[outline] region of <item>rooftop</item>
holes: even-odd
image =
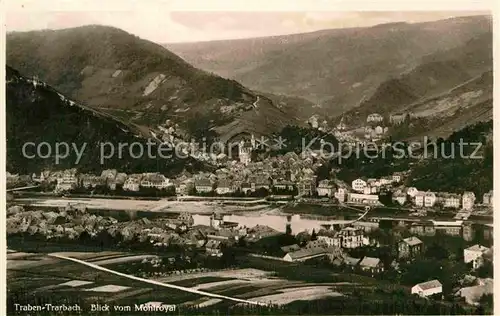
[[[402,240],[406,243],[411,246],[413,246],[424,243],[418,238],[413,236],[411,237],[410,237]]]
[[[364,257],[359,264],[361,266],[369,267],[372,268],[376,268],[379,264],[381,262],[379,258],[368,257]]]
[[[468,248],[465,249],[471,251],[481,252],[483,253],[488,251],[489,249],[490,248],[477,244],[475,245],[474,245]]]
[[[432,288],[442,287],[442,284],[437,280],[433,280],[425,282],[421,283],[415,285],[418,286],[423,290],[434,289]]]
[[[325,249],[323,248],[312,248],[308,249],[302,249],[288,253],[292,259],[300,259],[317,255],[325,254],[327,253]]]

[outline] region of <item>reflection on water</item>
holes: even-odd
[[[286,230],[287,216],[277,215],[269,215],[255,214],[255,216],[245,215],[246,216],[236,215],[224,215],[224,221],[236,222],[241,226],[253,227],[257,225],[265,225],[284,233]],[[321,224],[325,223],[325,220],[316,220],[303,218],[299,215],[291,215],[290,218],[291,227],[292,231],[297,233],[306,230],[310,232],[314,229],[317,231],[321,228]],[[210,215],[193,215],[194,225],[210,225]]]

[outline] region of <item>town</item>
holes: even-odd
[[[468,304],[477,305],[492,293],[492,190],[479,197],[469,191],[461,193],[433,192],[405,186],[406,172],[397,172],[378,178],[359,178],[347,183],[336,178],[334,172],[329,178],[318,180],[318,171],[325,162],[322,157],[313,154],[289,152],[256,161],[252,161],[252,140],[240,143],[238,159],[224,161],[215,172],[184,173],[171,180],[161,173],[126,174],[117,170],[103,170],[101,174],[79,173],[77,169],[45,171],[38,175],[8,175],[8,182],[11,186],[7,225],[8,236],[42,236],[48,240],[97,240],[109,246],[118,245],[147,244],[156,252],[162,249],[193,249],[211,259],[200,266],[238,265],[234,253],[270,261],[320,265],[332,270],[358,274],[399,283],[409,287],[409,293],[454,301],[463,296]],[[116,219],[104,210],[96,210],[77,199],[82,197],[94,199],[151,199],[178,202],[175,209],[159,205],[154,212],[175,212],[167,216]],[[282,220],[269,226],[267,219],[252,227],[243,215],[236,221],[231,220],[232,215],[240,213],[264,212],[271,211],[280,215]],[[166,265],[152,262],[154,269],[141,267],[131,272],[141,276],[172,275],[178,266],[170,258]],[[53,198],[62,197],[65,206],[48,205],[44,207],[21,203],[25,195]],[[220,211],[198,216],[196,210],[184,211],[192,200],[218,204]],[[437,264],[448,266],[450,271],[439,273],[431,269]],[[308,222],[308,228],[297,231],[297,221]],[[224,207],[232,204],[241,205],[239,212]],[[427,264],[428,273],[413,273]],[[136,210],[147,213],[153,209],[146,208]],[[229,261],[226,253],[233,253]]]

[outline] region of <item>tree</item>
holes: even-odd
[[[443,247],[436,243],[432,243],[429,247],[427,247],[425,254],[427,258],[432,258],[438,260],[443,260],[448,259],[449,255],[449,253],[447,249]]]
[[[314,228],[311,235],[311,241],[313,241],[317,240],[317,234]]]

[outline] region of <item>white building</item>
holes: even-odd
[[[234,193],[235,191],[235,189],[231,182],[228,180],[222,179],[224,180],[219,181],[217,185],[216,192],[216,193],[220,195],[225,194]]]
[[[462,197],[462,208],[468,210],[472,210],[473,207],[476,199],[475,195],[473,192],[465,191]]]
[[[473,269],[477,269],[479,267],[483,264],[483,255],[490,250],[488,247],[485,247],[478,244],[477,244],[465,249],[464,250],[464,262],[467,263],[472,262],[473,264]]]
[[[435,193],[431,192],[425,192],[424,197],[424,206],[427,207],[433,207],[436,202],[436,198],[437,200]]]
[[[140,183],[139,179],[132,177],[128,177],[130,178],[127,178],[123,185],[123,190],[128,191],[139,191],[140,187]]]
[[[373,114],[369,114],[367,118],[367,122],[382,122],[383,120],[383,116],[377,113],[371,113]]]
[[[65,191],[73,189],[77,186],[78,182],[78,180],[75,173],[71,171],[66,171],[61,175],[63,176],[58,177],[57,180],[56,191]]]
[[[401,182],[403,178],[402,175],[402,173],[396,172],[392,174],[392,181],[397,182]]]
[[[335,191],[335,186],[333,182],[329,180],[321,180],[318,185],[317,190],[317,191],[318,196],[324,196],[331,197],[334,195]]]
[[[397,192],[393,194],[392,199],[394,201],[395,201],[401,205],[404,205],[407,199],[407,195],[404,193],[401,192]]]
[[[490,190],[490,191],[484,194],[483,195],[483,204],[486,205],[492,205],[493,203],[493,190]]]
[[[406,192],[407,194],[408,195],[413,198],[419,193],[418,189],[417,189],[414,187],[409,187]]]
[[[414,197],[415,199],[415,205],[419,207],[423,207],[424,206],[424,202],[425,194],[424,192],[417,192]]]
[[[240,162],[246,165],[248,165],[251,161],[252,149],[253,151],[252,145],[250,142],[246,142],[243,140],[242,139],[238,147],[239,153],[239,158]]]
[[[336,197],[338,201],[342,203],[345,202],[347,193],[346,189],[342,188],[338,188],[337,192],[335,194],[335,199]]]
[[[483,195],[483,204],[486,205],[492,205],[493,203],[493,190],[490,190],[490,191],[484,194]]]
[[[341,247],[340,240],[341,242],[340,238],[336,237],[320,235],[318,235],[317,238],[317,240],[322,242],[329,246],[330,247]]]
[[[442,293],[442,284],[437,280],[432,280],[422,283],[416,284],[416,285],[412,287],[411,292],[412,294],[416,294],[420,296],[425,297],[436,294]]]
[[[348,201],[352,203],[367,204],[378,204],[379,202],[379,196],[377,195],[364,194],[350,193],[348,197]]]
[[[352,181],[352,188],[354,191],[363,192],[365,187],[367,186],[367,182],[360,178],[356,179],[357,180]]]
[[[439,193],[437,196],[438,200],[442,203],[443,207],[448,208],[459,208],[461,202],[462,196],[458,194],[446,193]]]
[[[147,188],[166,189],[164,188],[170,187],[174,185],[170,180],[163,175],[158,173],[149,173],[145,174],[140,183],[141,186]]]
[[[358,229],[353,227],[346,227],[337,233],[335,237],[340,239],[340,244],[342,248],[355,248],[362,247],[364,244],[364,232],[362,229]]]

